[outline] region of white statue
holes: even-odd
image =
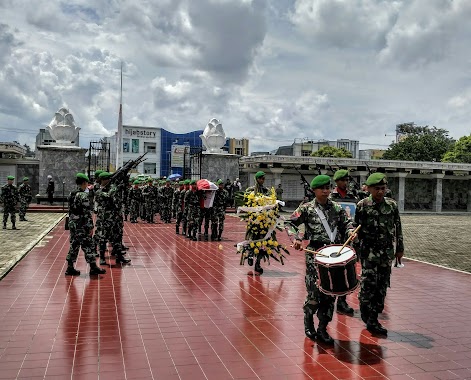
[[[67,108],[62,108],[56,112],[54,117],[49,124],[47,128],[52,138],[56,141],[55,145],[72,145],[71,143],[77,139],[80,128],[75,125],[74,119],[72,115]]]
[[[207,152],[212,153],[227,153],[221,149],[226,143],[226,136],[221,124],[218,119],[212,118],[209,122],[205,128],[202,135],[199,136],[202,140],[203,145],[206,147]]]

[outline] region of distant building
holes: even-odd
[[[377,149],[368,149],[366,150],[360,150],[359,153],[359,159],[364,160],[370,160],[381,159],[383,155],[385,152],[385,150]]]
[[[328,146],[338,148],[344,148],[348,151],[352,153],[353,158],[359,158],[359,141],[355,140],[344,139],[332,140],[316,140],[300,139],[296,138],[294,143],[288,146],[282,146],[275,150],[274,155],[301,156],[311,156],[312,153],[317,151],[323,147]]]
[[[36,147],[38,146],[51,145],[51,143],[55,143],[56,142],[51,136],[49,132],[46,128],[41,128],[36,136]],[[71,143],[76,146],[79,146],[79,135],[78,133],[76,141],[72,141]]]
[[[249,140],[245,138],[240,139],[234,138],[228,138],[227,141],[229,146],[228,153],[243,156],[248,156],[249,154]]]

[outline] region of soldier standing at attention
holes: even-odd
[[[400,216],[397,204],[393,199],[384,197],[387,189],[386,174],[377,172],[369,176],[366,182],[370,195],[358,203],[355,215],[355,222],[362,226],[359,232],[360,250],[360,256],[362,268],[362,275],[361,288],[359,295],[361,318],[366,324],[367,330],[374,334],[387,335],[387,330],[378,322],[378,314],[383,310],[387,289],[390,285],[391,268],[394,257],[401,259],[404,253],[404,246]]]
[[[304,239],[310,241],[307,249],[315,251],[326,245],[343,243],[354,231],[353,223],[339,204],[329,199],[330,191],[330,177],[326,175],[318,175],[310,182],[310,187],[314,190],[315,196],[314,200],[300,205],[291,216],[289,223],[294,226],[304,224],[305,230]],[[310,252],[306,252],[306,269],[305,280],[307,295],[303,308],[304,312],[304,326],[306,336],[312,340],[316,338],[322,342],[330,344],[334,342],[326,330],[328,323],[332,320],[334,307],[335,297],[327,295],[320,291],[317,285],[317,274],[315,266],[315,255]],[[302,250],[302,240],[297,234],[293,247],[298,250]],[[314,325],[314,315],[316,311],[319,322],[317,333]],[[296,234],[296,229],[292,228]]]
[[[182,223],[182,235],[186,237],[188,223],[188,219],[187,217],[188,213],[188,209],[186,201],[187,201],[187,194],[189,193],[190,189],[190,180],[185,180],[184,183],[184,188],[180,196],[181,203],[182,217],[181,219]],[[177,220],[177,224],[179,227],[179,224]]]
[[[188,212],[187,216],[188,222],[188,229],[187,234],[190,239],[197,242],[197,235],[198,227],[200,219],[200,197],[195,180],[191,180],[190,185],[190,189],[187,194],[185,202],[188,207]]]
[[[164,187],[163,187],[161,192],[162,196],[161,211],[161,217],[164,223],[170,223],[171,221],[172,211],[171,211],[173,195],[173,189],[170,185],[170,180],[166,179]]]
[[[23,182],[18,188],[20,204],[19,213],[20,221],[28,221],[25,217],[28,206],[32,199],[32,190],[30,185],[29,184],[29,180],[28,176],[23,178]]]
[[[10,219],[12,224],[12,230],[16,230],[16,208],[19,201],[19,195],[17,187],[13,183],[15,176],[7,176],[7,183],[1,188],[0,199],[0,203],[3,203],[4,207],[3,214],[3,229],[7,228],[8,215],[10,215]]]
[[[221,241],[221,238],[224,227],[225,215],[227,200],[230,197],[226,189],[225,191],[224,184],[221,178],[216,181],[216,184],[220,187],[216,191],[214,200],[213,205],[211,217],[211,240],[216,240]]]
[[[70,193],[69,198],[69,218],[70,246],[68,254],[66,259],[68,264],[65,274],[75,276],[80,275],[80,271],[74,268],[74,264],[76,261],[81,246],[84,253],[86,261],[90,266],[90,275],[104,274],[107,271],[97,266],[95,259],[95,251],[92,237],[93,233],[93,222],[89,194],[84,190],[87,188],[89,180],[85,174],[81,173],[77,173],[76,178],[76,183],[79,189]]]
[[[137,219],[139,215],[140,208],[140,204],[142,201],[142,193],[140,188],[139,187],[139,180],[135,180],[133,183],[133,187],[130,189],[128,194],[130,205],[130,222],[133,223],[138,223]]]
[[[183,189],[183,182],[180,181],[174,191],[172,201],[172,212],[176,220],[176,234],[179,234],[179,227],[181,219],[181,215],[180,217],[180,221],[177,219],[179,219],[180,209],[181,208],[180,197],[181,192]]]
[[[355,194],[349,189],[349,173],[346,169],[341,169],[336,171],[333,178],[336,184],[336,186],[331,193],[330,198],[335,201],[344,199],[351,200],[356,204],[359,200]],[[337,296],[337,312],[348,314],[353,314],[354,310],[348,304],[346,300],[346,295],[342,296]]]

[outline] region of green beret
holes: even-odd
[[[377,172],[370,175],[367,180],[366,183],[367,186],[372,186],[380,184],[387,184],[386,175],[383,173],[382,173]]]
[[[315,189],[322,186],[330,184],[330,177],[327,175],[318,175],[312,180],[310,184],[311,188]]]
[[[257,179],[261,177],[265,176],[265,172],[261,171],[258,171],[255,175],[255,179]]]
[[[148,183],[152,183],[154,180],[152,178],[148,178],[147,181]]]
[[[104,171],[103,171],[99,174],[99,178],[101,179],[105,179],[105,180],[110,178],[112,175],[111,173]]]
[[[348,170],[342,169],[337,171],[336,171],[333,177],[334,181],[336,181],[342,179],[346,177],[348,177],[349,173]]]
[[[222,179],[218,179],[216,182],[216,186],[217,185],[223,184],[223,183]]]
[[[196,180],[192,180],[188,183],[191,185],[195,185],[196,184]]]
[[[186,179],[188,180],[184,180],[183,183],[185,185],[189,185],[190,184],[190,180]]]
[[[101,173],[103,173],[103,170],[96,170],[94,174],[94,177],[97,178],[98,178]]]
[[[135,185],[139,185],[140,183],[140,181],[138,180],[134,180],[133,184]]]
[[[28,177],[24,177],[23,180],[24,181],[29,181],[29,178]]]
[[[133,183],[135,179],[133,178],[129,178],[129,183]]]
[[[89,180],[88,176],[83,173],[77,173],[76,176],[76,178],[78,178],[86,180],[88,183],[89,181]]]
[[[13,180],[16,178],[13,176],[9,176],[8,175],[7,180]]]

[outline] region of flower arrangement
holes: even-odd
[[[238,213],[241,219],[247,221],[245,240],[237,244],[237,250],[241,255],[240,265],[244,265],[245,260],[249,260],[249,265],[252,265],[254,257],[260,256],[265,261],[269,261],[271,257],[277,261],[284,265],[284,253],[290,254],[286,247],[278,243],[276,236],[276,229],[283,230],[277,225],[280,219],[279,210],[279,203],[283,203],[276,199],[275,189],[273,187],[267,196],[260,193],[251,192],[244,194],[245,206],[238,208]]]

